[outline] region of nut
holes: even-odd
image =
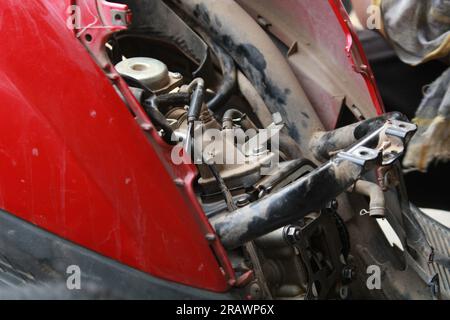
[[[288,226],[285,230],[285,235],[286,239],[289,243],[294,244],[298,242],[301,238],[301,231],[300,227],[296,226]]]

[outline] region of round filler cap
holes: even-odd
[[[169,72],[167,66],[162,62],[158,60],[152,58],[142,57],[137,57],[124,60],[118,63],[115,67],[118,73],[131,77],[143,83],[152,90],[156,91],[161,89],[168,85],[170,82]]]

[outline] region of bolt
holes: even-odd
[[[182,74],[177,72],[175,73],[173,73],[172,76],[174,79],[178,80],[182,78]]]
[[[206,240],[210,242],[214,241],[216,240],[216,236],[215,235],[211,233],[207,233],[205,236]]]
[[[185,185],[183,180],[179,178],[176,178],[174,181],[175,185],[180,186],[178,187],[183,187]]]
[[[344,281],[349,282],[353,281],[353,280],[355,276],[355,271],[353,267],[349,266],[345,266],[342,271],[342,276]]]
[[[258,155],[266,151],[266,147],[262,145],[261,145],[259,146],[258,146],[253,149],[253,153],[254,155]]]
[[[265,188],[261,188],[259,191],[258,195],[258,199],[260,199],[266,195],[268,193],[266,189]]]
[[[331,201],[331,209],[336,210],[338,209],[338,203],[336,199],[335,199]]]
[[[344,300],[348,299],[349,295],[349,290],[348,286],[341,286],[339,289],[339,295],[342,300]]]
[[[247,197],[242,197],[237,200],[236,205],[239,207],[243,207],[247,205],[248,203],[249,205],[249,201]]]
[[[285,237],[288,242],[292,244],[294,244],[298,242],[301,238],[301,229],[297,226],[288,226],[285,230]]]
[[[252,300],[258,300],[262,298],[262,291],[260,285],[256,282],[255,282],[250,285],[248,291],[249,289],[249,294]]]
[[[152,129],[152,126],[150,124],[146,123],[142,123],[141,126],[142,129],[146,131],[148,131]]]
[[[275,125],[279,125],[283,124],[283,119],[280,113],[277,112],[272,115],[273,121]]]
[[[269,28],[271,25],[264,17],[258,16],[257,21],[260,26],[264,28]]]

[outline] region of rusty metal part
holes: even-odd
[[[186,13],[207,32],[220,45],[232,56],[243,72],[249,79],[263,99],[272,113],[281,112],[290,135],[300,146],[306,157],[310,156],[307,144],[314,132],[322,128],[320,121],[286,60],[271,39],[251,17],[235,1],[187,0],[182,2],[172,1],[174,6],[178,7]],[[231,12],[231,14],[224,15],[223,12]]]
[[[395,188],[396,187],[401,183],[398,170],[395,169],[390,166],[386,166],[378,168],[377,173],[377,177],[378,185],[383,189],[381,190],[386,191],[391,188]]]

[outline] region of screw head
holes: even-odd
[[[206,240],[211,242],[216,240],[216,236],[215,235],[211,233],[207,233],[205,236]]]
[[[185,184],[183,180],[179,178],[176,178],[174,181],[175,185],[181,187],[183,187]]]
[[[242,197],[237,200],[236,205],[239,207],[243,207],[247,205],[248,203],[249,205],[249,201],[247,197]]]
[[[345,266],[342,270],[342,278],[347,282],[351,282],[355,277],[355,271],[353,267],[349,266]]]
[[[261,145],[259,146],[258,146],[254,148],[252,153],[254,154],[252,155],[258,155],[264,153],[266,151],[266,147],[262,145]]]
[[[280,113],[279,112],[272,114],[273,121],[275,125],[279,125],[283,124],[283,119]]]
[[[173,78],[178,80],[182,78],[182,74],[177,72],[175,73],[173,73],[172,76]]]

